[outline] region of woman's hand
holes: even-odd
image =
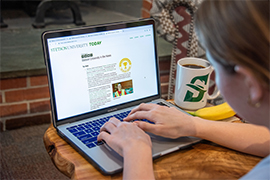
[[[146,149],[151,151],[152,146],[150,136],[145,133],[142,129],[138,128],[137,124],[133,123],[126,122],[122,122],[117,119],[113,117],[101,127],[100,133],[98,137],[98,141],[104,140],[107,144],[119,154],[124,157],[126,151],[134,151],[135,153],[140,152],[137,150],[146,150]]]
[[[146,122],[140,121],[135,121],[140,128],[145,131],[158,135],[165,137],[172,138],[177,138],[183,136],[194,136],[196,131],[194,123],[194,121],[196,118],[182,112],[173,107],[170,108],[165,106],[161,106],[156,104],[144,104],[144,103],[133,109],[130,113],[124,120],[125,121],[131,121],[137,119],[146,119],[155,123],[156,124],[151,124]]]
[[[115,118],[112,118],[102,126],[101,131],[98,137],[98,141],[104,140],[105,142],[119,154],[124,157],[124,164],[123,179],[129,179],[127,180],[138,179],[155,179],[154,177],[152,159],[152,151],[151,149],[152,145],[150,137],[143,130],[138,127],[136,123],[122,122]]]

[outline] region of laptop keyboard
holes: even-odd
[[[123,121],[124,118],[128,116],[128,115],[131,111],[130,110],[125,112],[124,112],[111,116],[90,121],[91,122],[81,123],[81,124],[70,127],[69,127],[66,129],[76,137],[89,148],[92,148],[98,145],[100,145],[104,143],[102,142],[98,142],[97,139],[98,134],[99,136],[100,129],[104,123],[108,121],[110,118],[115,117],[121,121]],[[139,121],[144,121],[149,123],[154,124],[154,123],[145,119]],[[133,121],[137,121],[139,120],[135,120]]]

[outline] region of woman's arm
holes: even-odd
[[[141,129],[134,123],[121,122],[115,118],[111,118],[109,121],[102,126],[101,131],[98,137],[98,141],[104,140],[107,144],[123,157],[124,160],[123,179],[129,179],[127,180],[138,179],[154,179],[153,167],[152,160],[153,162],[152,155],[152,146],[150,137]]]
[[[151,148],[148,147],[148,148],[137,145],[136,148],[128,150],[128,148],[126,151],[123,156],[124,158],[124,164],[123,179],[131,180],[134,179],[134,180],[141,179],[146,179],[148,180],[155,179],[154,177],[153,168],[153,164],[152,153]]]
[[[252,124],[220,122],[206,120],[198,118],[195,123],[196,133],[194,136],[209,140],[216,143],[232,149],[251,154],[259,156],[266,157],[270,152],[270,136],[269,129],[263,126],[254,125]]]
[[[221,122],[205,120],[200,118],[191,116],[179,111],[175,108],[171,108],[159,106],[154,104],[142,104],[131,111],[130,115],[124,120],[128,121],[136,119],[147,119],[156,123],[152,124],[144,122],[136,121],[139,127],[144,130],[158,135],[171,138],[175,138],[183,136],[192,136],[199,137],[236,150],[251,154],[265,157],[269,154],[269,150],[270,136],[269,129],[265,127],[249,124],[235,123]]]

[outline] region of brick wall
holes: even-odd
[[[0,131],[9,130],[19,128],[25,126],[41,124],[45,123],[49,123],[51,118],[50,113],[49,91],[48,86],[47,78],[44,74],[44,76],[38,76],[18,78],[8,79],[1,79],[0,82],[0,119]]]
[[[143,0],[142,7],[143,5],[141,12],[141,16],[144,18],[149,18],[150,16],[150,11],[152,7],[152,4],[153,0]]]
[[[160,78],[161,88],[162,98],[167,99],[168,95],[169,78],[170,65],[171,59],[170,61],[170,57],[166,57],[168,58],[160,58],[159,63],[160,74]]]

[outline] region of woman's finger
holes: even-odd
[[[138,111],[134,113],[129,115],[125,118],[122,120],[127,121],[131,121],[137,119],[146,119],[150,120],[151,119],[151,121],[155,122],[153,118],[152,120],[151,118],[152,114],[147,111]]]
[[[157,125],[154,125],[147,122],[140,121],[136,121],[133,123],[136,123],[138,127],[147,132],[154,133],[152,134],[157,134],[157,129],[158,129]]]
[[[130,115],[138,111],[148,111],[152,109],[154,109],[152,108],[158,105],[154,104],[147,104],[143,103],[133,109],[132,110],[130,113]]]
[[[114,124],[117,128],[121,122],[121,121],[114,117],[110,118],[108,122],[109,122],[113,124]]]
[[[108,142],[110,138],[110,134],[106,133],[108,132],[102,131],[101,131],[99,135],[97,137],[97,141],[100,141],[105,140],[103,141]]]
[[[116,125],[110,121],[107,122],[100,128],[100,132],[104,131],[110,133],[112,133],[116,127]]]

